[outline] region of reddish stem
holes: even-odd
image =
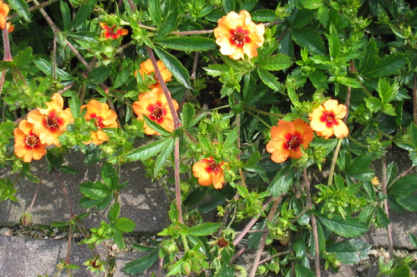
[[[317,228],[317,224],[316,219],[314,214],[311,215],[311,220],[312,224],[314,241],[315,247],[315,265],[316,277],[320,277],[321,276],[320,263],[320,259],[319,242]]]
[[[73,212],[69,197],[68,193],[58,173],[58,172],[54,166],[53,169],[53,170],[62,189],[67,201],[68,206],[70,213],[70,217],[71,219],[75,216]]]
[[[386,170],[387,172],[386,165],[386,161],[385,156],[381,158],[382,166],[382,193],[386,195],[387,195],[387,189]],[[388,231],[388,238],[389,252],[391,259],[393,256],[393,247],[392,228],[391,223],[389,223],[387,227]],[[384,207],[388,220],[389,218],[389,211],[388,200],[387,197],[384,201]]]
[[[13,60],[10,49],[9,35],[8,30],[7,28],[2,30],[3,32],[4,51],[4,56],[3,61],[13,61]]]

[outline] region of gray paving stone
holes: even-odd
[[[347,265],[341,264],[343,265],[339,268],[338,272],[333,272],[330,268],[326,271],[323,267],[321,270],[321,276],[324,277],[354,277],[358,276],[356,265]],[[373,276],[368,276],[371,277],[375,277]]]
[[[145,176],[145,168],[140,161],[121,165],[120,176],[120,182],[129,181],[129,183],[121,192],[119,200],[121,205],[121,216],[129,218],[137,224],[135,230],[139,232],[155,233],[166,227],[169,222],[167,211],[168,201],[164,190],[157,182],[153,182]],[[53,222],[61,221],[68,221],[69,215],[66,199],[55,175],[44,174],[43,183],[40,187],[36,201],[32,209],[33,225],[48,225]],[[81,174],[75,175],[59,173],[65,185],[75,214],[87,212],[79,207],[78,203],[82,195],[78,188],[81,183],[88,181],[97,181],[101,179],[100,172],[101,165],[85,166],[83,162],[84,156],[78,152],[65,155],[67,165],[78,170]],[[18,202],[4,201],[0,203],[0,226],[19,224],[20,215],[30,206],[37,185],[26,180],[19,180],[16,185]],[[96,211],[84,220],[86,228],[98,227],[101,220],[107,220],[107,210],[103,211]],[[32,167],[33,173],[39,178],[46,169],[46,157],[39,161],[34,161]],[[0,176],[4,177],[8,175],[4,169]],[[9,178],[14,181],[17,176],[13,175]]]
[[[123,273],[123,268],[125,264],[144,256],[148,254],[150,254],[146,252],[122,252],[117,255],[115,262],[116,269],[114,272],[113,277],[129,277],[133,275],[127,275],[124,271]],[[158,272],[158,262],[155,262],[151,267],[147,269],[144,273],[135,275],[135,276],[144,277],[150,277],[153,271],[156,275]],[[165,276],[165,274],[161,274],[161,276]]]
[[[57,271],[54,267],[60,262],[59,258],[66,259],[67,251],[67,240],[44,240],[19,237],[0,236],[0,275],[3,277],[34,277],[38,275],[46,275],[53,276]],[[79,245],[72,243],[71,248],[70,263],[79,265],[80,269],[71,271],[75,277],[103,276],[103,274],[99,275],[90,273],[86,270],[86,266],[81,265],[83,262],[94,257],[92,253],[86,245]],[[102,245],[97,248],[102,260],[107,259],[107,249]],[[67,276],[66,272],[62,272],[60,276]]]

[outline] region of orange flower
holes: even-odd
[[[60,94],[56,93],[52,97],[52,101],[46,103],[47,108],[45,109],[38,108],[38,110],[31,111],[28,115],[28,122],[33,124],[33,133],[39,137],[41,142],[46,145],[51,145],[60,146],[58,138],[66,129],[66,126],[71,123],[73,123],[73,118],[70,109],[63,110],[63,99]]]
[[[117,29],[115,32],[116,25],[114,25],[111,27],[107,26],[107,24],[102,22],[98,23],[103,30],[104,28],[104,32],[103,33],[105,38],[108,39],[116,39],[120,37],[120,36],[124,36],[128,34],[128,30],[126,29]]]
[[[300,145],[302,145],[305,150],[313,138],[313,131],[302,119],[297,119],[292,122],[281,120],[278,122],[278,126],[272,127],[271,132],[271,141],[267,144],[266,149],[269,153],[272,153],[271,159],[277,163],[281,163],[287,160],[288,156],[289,157],[296,159],[300,158],[302,154]]]
[[[235,60],[244,59],[244,54],[246,54],[250,59],[257,56],[258,54],[256,49],[264,44],[264,38],[265,28],[263,24],[259,24],[257,25],[251,21],[251,15],[245,10],[243,10],[238,14],[232,11],[218,20],[218,27],[214,29],[214,35],[216,38],[216,42],[220,47],[221,54],[226,55]]]
[[[153,90],[138,96],[139,101],[135,101],[133,105],[133,109],[137,116],[139,120],[143,120],[145,115],[151,120],[159,124],[165,129],[171,133],[174,129],[174,124],[173,117],[170,110],[167,100],[161,88],[154,88]],[[148,126],[147,126],[146,122],[144,123],[145,133],[148,135],[160,135],[160,134]],[[174,105],[175,110],[178,110],[178,105],[177,101],[172,99],[173,107]]]
[[[156,83],[148,87],[152,89],[160,86],[155,71],[155,69],[150,58],[146,61],[141,63],[140,66],[139,72],[144,79],[145,75],[149,75],[155,72],[154,78],[156,82]],[[166,67],[163,62],[159,60],[157,63],[158,68],[165,83],[171,81],[172,74],[171,73]],[[135,71],[134,75],[137,76],[137,72]]]
[[[350,133],[346,125],[342,120],[346,115],[346,106],[342,104],[338,104],[338,100],[330,99],[325,102],[319,107],[313,110],[309,117],[311,121],[309,126],[315,131],[316,131],[318,136],[322,136],[327,139],[334,135],[338,138],[346,137]]]
[[[98,131],[91,131],[91,137],[92,141],[84,142],[87,144],[92,143],[96,145],[99,145],[108,140],[107,134],[100,129],[107,128],[117,128],[117,123],[116,121],[117,115],[114,111],[109,109],[109,106],[105,103],[101,103],[96,100],[91,100],[88,104],[81,107],[81,110],[88,109],[84,117],[87,121],[94,119],[95,126],[98,128]]]
[[[1,29],[5,29],[9,27],[7,26],[6,22],[6,19],[10,9],[9,10],[9,6],[2,1],[0,0],[0,27]]]
[[[14,151],[17,157],[23,158],[23,162],[31,162],[33,158],[35,160],[39,160],[46,154],[46,150],[44,146],[40,141],[39,137],[33,133],[32,129],[33,125],[25,120],[22,120],[19,124],[18,128],[15,128],[14,132],[15,140]]]
[[[217,163],[214,161],[213,157],[208,157],[210,158],[203,159],[193,165],[193,173],[196,178],[198,178],[198,183],[203,186],[208,186],[213,185],[215,189],[222,189],[225,182],[224,177],[224,172],[222,166],[228,165],[225,162]]]

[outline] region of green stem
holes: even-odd
[[[329,186],[332,185],[334,172],[337,159],[341,146],[342,142],[342,139],[339,139],[338,143],[335,150],[331,166],[329,174],[329,178],[328,183]]]
[[[254,117],[264,124],[266,126],[269,128],[273,128],[271,126],[259,117],[258,116],[254,114],[249,111],[246,111],[246,112]]]
[[[267,112],[257,109],[244,105],[243,107],[246,109],[248,109],[252,111],[258,112],[258,113],[270,116],[283,117],[287,116],[283,114],[271,113]]]
[[[381,133],[382,135],[390,140],[393,140],[393,136],[391,136],[388,134],[387,134],[378,128],[376,126],[377,131]]]
[[[210,109],[212,111],[221,109],[230,107],[230,105],[225,105],[223,106],[222,106]]]
[[[369,147],[359,142],[350,135],[348,135],[348,138],[356,144],[362,147],[367,148]]]
[[[184,252],[188,252],[189,250],[189,248],[187,240],[186,235],[181,235],[184,247]]]

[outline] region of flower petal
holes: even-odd
[[[337,119],[338,125],[334,125],[333,127],[334,133],[337,139],[338,138],[343,138],[349,135],[349,130],[345,123],[341,120]]]

